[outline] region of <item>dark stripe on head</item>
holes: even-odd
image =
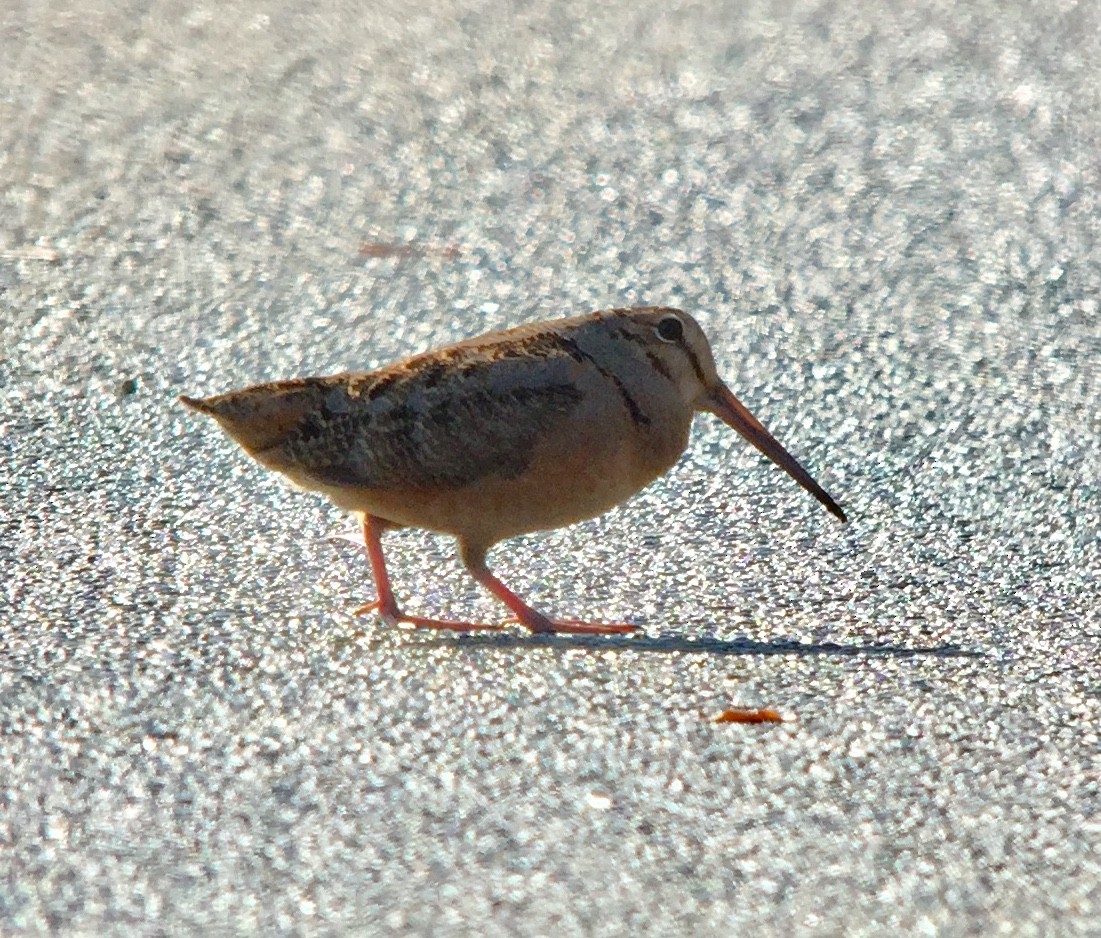
[[[566,336],[556,335],[552,337],[556,344],[565,350],[570,357],[580,362],[586,362],[594,367],[601,376],[613,383],[620,395],[634,423],[639,426],[649,426],[651,422],[650,418],[644,413],[621,380],[616,376],[604,368],[578,345],[574,340]]]
[[[672,375],[659,356],[652,351],[649,340],[629,329],[616,329],[616,335],[620,338],[638,345],[643,351],[652,368],[669,381],[673,381]]]
[[[673,381],[672,375],[666,367],[661,358],[648,348],[644,350],[647,358],[654,370],[671,382]]]
[[[646,338],[632,331],[628,328],[620,328],[615,330],[618,336],[641,346],[646,350],[647,357],[658,372],[671,380],[671,376],[650,350],[649,342]],[[707,388],[708,383],[698,357],[690,347],[683,342],[667,343],[678,348],[685,354],[701,384]],[[645,310],[649,312],[668,312],[673,315],[682,312],[673,308],[653,307]],[[614,312],[622,312],[618,310]],[[628,310],[624,312],[632,312]]]
[[[598,368],[602,375],[611,380],[614,384],[622,398],[634,423],[639,426],[649,426],[651,422],[649,417],[643,413],[638,404],[630,394],[621,380],[610,373]]]
[[[697,377],[704,388],[708,388],[708,382],[705,375],[698,358],[691,348],[682,343],[678,346],[684,351],[690,362]]]

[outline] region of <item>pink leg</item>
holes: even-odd
[[[356,615],[361,615],[377,610],[383,621],[390,625],[406,622],[418,627],[455,631],[500,630],[502,626],[433,619],[408,614],[401,611],[392,592],[381,545],[381,533],[391,526],[384,520],[365,514],[363,518],[363,537],[379,598],[354,610]]]
[[[391,588],[381,544],[381,535],[388,527],[386,522],[365,514],[362,523],[363,538],[379,598],[356,609],[354,614],[362,615],[375,610],[379,611],[381,617],[390,625],[400,620],[401,615]]]
[[[536,633],[611,634],[622,634],[637,631],[639,626],[625,623],[592,623],[576,620],[553,620],[529,606],[490,571],[485,562],[485,549],[477,550],[461,542],[461,549],[464,563],[473,577],[509,608],[518,622]]]

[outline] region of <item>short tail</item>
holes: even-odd
[[[192,410],[213,417],[231,437],[250,453],[255,454],[279,445],[318,407],[328,388],[315,378],[270,383],[201,399],[180,395],[179,401]]]
[[[184,395],[179,395],[178,400],[184,405],[197,412],[208,414],[214,414],[214,409],[203,399],[194,398]]]

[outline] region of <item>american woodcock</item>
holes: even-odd
[[[471,339],[372,371],[271,382],[203,399],[180,397],[184,404],[215,419],[254,459],[304,488],[326,494],[337,506],[358,514],[379,598],[357,612],[377,610],[386,622],[453,630],[498,629],[502,626],[431,619],[404,613],[395,599],[384,562],[380,535],[391,528],[415,527],[456,536],[465,568],[533,632],[615,633],[633,631],[637,626],[554,620],[526,604],[488,569],[486,552],[501,539],[592,518],[625,500],[671,467],[686,448],[695,412],[711,411],[784,470],[843,522],[844,512],[719,379],[709,344],[697,321],[682,311],[665,308],[632,308],[532,324]]]

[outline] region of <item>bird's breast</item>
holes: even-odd
[[[630,497],[674,464],[687,445],[692,414],[681,415],[679,420],[640,422],[611,408],[581,408],[566,424],[536,439],[522,459],[525,469],[520,473],[490,474],[459,487],[390,486],[384,489],[312,486],[326,492],[339,506],[376,515],[402,525],[448,533],[487,547],[500,540],[534,531],[564,526],[602,514]]]

